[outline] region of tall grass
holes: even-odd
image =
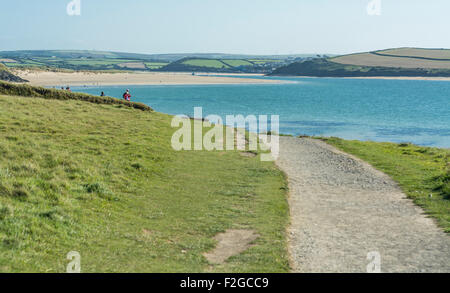
[[[95,96],[87,94],[81,93],[73,93],[68,91],[53,89],[49,89],[41,87],[37,87],[21,84],[16,84],[5,82],[0,81],[0,94],[12,96],[32,97],[36,97],[48,99],[63,100],[78,100],[98,104],[116,104],[125,106],[137,109],[144,111],[153,111],[153,109],[145,104],[132,102],[121,100],[115,98]]]

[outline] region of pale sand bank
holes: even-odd
[[[22,78],[28,80],[30,85],[47,86],[92,86],[123,85],[191,85],[214,84],[267,84],[280,83],[283,81],[272,80],[252,79],[250,75],[241,75],[248,78],[230,77],[215,74],[214,75],[199,74],[194,75],[187,73],[151,73],[147,72],[125,73],[104,73],[82,72],[76,72],[72,73],[60,72],[36,71],[32,72],[28,71],[17,71],[16,74]]]
[[[396,80],[421,80],[440,81],[450,81],[450,77],[350,77],[348,78],[363,79],[377,79]]]
[[[288,77],[299,78],[312,78],[316,79],[325,78],[334,78],[339,79],[341,78],[346,79],[375,79],[396,80],[420,80],[441,81],[450,81],[450,77],[418,77],[398,76],[386,76],[366,77],[324,77],[304,76],[275,76],[277,75],[271,77],[285,77],[290,78]]]

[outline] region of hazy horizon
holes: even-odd
[[[131,1],[105,0],[80,0],[80,15],[69,15],[67,7],[71,0],[42,0],[36,1],[19,0],[2,4],[0,24],[4,29],[0,34],[0,51],[29,50],[87,50],[155,54],[229,54],[252,55],[344,54],[400,47],[437,48],[450,48],[450,38],[444,38],[450,23],[447,13],[450,9],[450,2],[443,0],[420,1],[416,0],[349,0],[344,3],[328,0],[307,1],[303,0],[249,0],[245,1],[231,0],[224,2],[201,0],[184,1],[176,0]],[[367,10],[369,3],[381,3],[380,9]],[[77,7],[73,5],[72,14],[78,14]]]

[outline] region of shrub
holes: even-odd
[[[103,190],[102,186],[98,183],[94,183],[90,184],[87,184],[83,185],[84,190],[88,193],[102,193],[103,191]]]
[[[139,163],[134,163],[131,165],[134,169],[139,170],[140,170],[144,167]]]

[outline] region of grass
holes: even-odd
[[[204,70],[208,72],[229,72],[267,73],[270,67],[279,65],[286,60],[276,60],[276,59],[251,57],[251,59],[240,57],[235,58],[225,55],[219,54],[205,55],[204,59],[203,57],[184,56],[183,54],[156,55],[121,53],[86,51],[56,51],[25,51],[5,52],[0,58],[0,63],[4,63],[10,68],[21,70],[47,69],[45,70],[64,69],[78,71],[94,71],[125,70],[134,71],[138,70],[151,71],[199,71]],[[17,62],[7,62],[11,59]]]
[[[411,56],[400,55],[399,52],[408,53],[408,50],[389,50],[365,53],[361,53],[339,56],[330,58],[330,61],[341,64],[344,64],[360,66],[370,66],[375,67],[379,66],[383,67],[404,68],[408,68],[412,69],[417,68],[440,69],[450,69],[450,62],[443,60],[433,60],[433,57],[443,57],[444,55],[438,54],[439,50],[420,50],[418,49],[411,52]],[[418,59],[423,58],[425,59]]]
[[[134,60],[120,59],[97,59],[99,60],[91,59],[83,59],[79,60],[75,60],[65,61],[67,64],[74,65],[87,65],[94,66],[113,65],[119,64],[121,63],[134,62]]]
[[[246,60],[238,59],[224,59],[220,61],[222,61],[230,66],[234,67],[245,66],[252,66],[254,65]]]
[[[171,117],[163,114],[133,109],[120,104],[112,105],[87,103],[79,100],[54,100],[6,96],[0,95],[0,231],[0,272],[64,272],[68,262],[65,257],[69,251],[80,251],[82,272],[287,272],[289,268],[286,247],[285,228],[288,222],[288,207],[286,199],[286,179],[273,163],[261,162],[258,158],[242,157],[237,151],[223,152],[173,151],[170,145],[171,137],[176,129],[170,127]],[[213,236],[230,228],[254,229],[260,236],[251,248],[221,265],[210,265],[202,255],[216,246]]]
[[[84,70],[92,70],[96,71],[111,70],[120,70],[123,66],[120,65],[137,63],[144,64],[144,62],[150,64],[156,64],[149,66],[143,66],[135,69],[157,69],[167,64],[168,63],[154,62],[150,62],[143,60],[136,59],[116,58],[72,58],[35,57],[31,58],[16,58],[18,59],[16,63],[8,62],[3,62],[9,67],[23,69],[30,68],[57,69]]]
[[[324,141],[335,146],[343,151],[354,155],[364,160],[372,165],[379,170],[384,172],[397,182],[403,190],[415,203],[423,208],[427,214],[435,219],[445,232],[450,233],[450,150],[417,146],[410,144],[379,143],[373,142],[349,141],[336,138],[323,138]]]
[[[406,56],[406,57],[410,56],[427,58],[444,59],[449,59],[450,61],[450,50],[448,49],[431,49],[411,48],[399,48],[395,49],[391,49],[379,51],[376,51],[379,53],[391,55],[396,56]]]
[[[219,60],[207,59],[191,59],[183,62],[183,64],[189,65],[192,66],[204,67],[217,68],[228,68],[229,66],[224,64],[224,63]]]
[[[14,84],[0,81],[0,94],[17,96],[26,97],[41,97],[46,99],[67,100],[78,100],[92,103],[101,104],[112,104],[124,106],[133,108],[145,111],[153,111],[150,107],[144,104],[125,101],[114,98],[108,97],[102,97],[81,93],[74,93],[64,90],[50,89],[39,87],[35,87],[27,85],[21,84]]]

